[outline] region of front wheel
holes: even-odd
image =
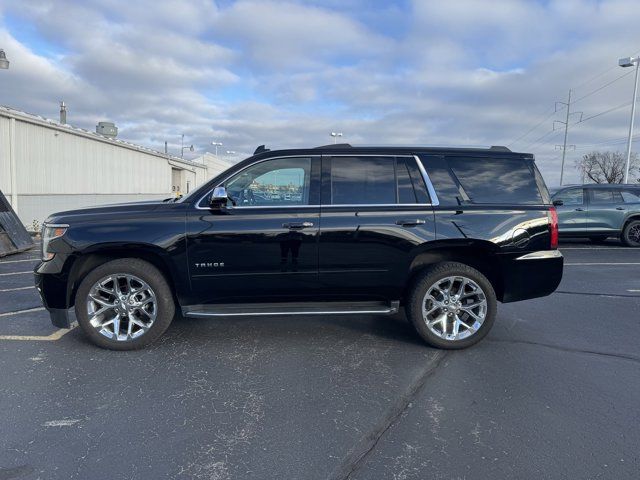
[[[625,227],[622,234],[622,240],[625,245],[631,247],[640,247],[640,220],[631,220]]]
[[[435,347],[447,349],[457,349],[469,347],[482,339],[489,331],[494,323],[497,306],[496,296],[492,285],[484,275],[470,266],[455,262],[444,262],[428,268],[417,277],[410,292],[407,305],[407,315],[421,337],[429,344]]]
[[[127,258],[110,261],[95,268],[82,281],[78,289],[75,300],[75,310],[79,325],[92,342],[101,347],[116,350],[131,350],[144,347],[159,338],[169,326],[174,316],[175,307],[171,290],[162,273],[154,265],[139,259]]]

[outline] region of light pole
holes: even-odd
[[[337,139],[338,137],[342,137],[344,135],[340,132],[332,132],[331,131],[330,136],[334,138],[334,144],[337,144]]]
[[[211,141],[211,145],[215,146],[215,152],[216,158],[218,155],[218,147],[224,145],[220,142],[214,142],[216,141],[212,142]]]
[[[627,154],[624,179],[624,184],[628,183],[632,144],[632,140],[634,123],[636,99],[638,84],[638,73],[640,66],[640,57],[628,57],[619,59],[619,67],[630,67],[635,64],[636,68],[632,104],[627,147]]]
[[[184,134],[182,134],[181,139],[181,158],[184,158],[184,151],[185,149],[189,149],[192,153],[194,150],[194,146],[192,145],[185,147],[184,144]]]
[[[0,49],[0,69],[9,69],[9,65],[11,63],[7,60],[6,55],[3,49]]]

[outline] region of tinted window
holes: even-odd
[[[410,204],[417,203],[416,195],[413,187],[411,178],[406,163],[405,158],[397,158],[396,171],[398,190],[398,203],[405,204]]]
[[[421,160],[427,172],[432,183],[439,201],[440,205],[460,205],[464,200],[464,195],[459,189],[443,157],[433,156],[421,156]]]
[[[584,199],[583,188],[577,189],[572,189],[560,192],[554,196],[554,200],[561,200],[563,203],[563,205],[583,205]]]
[[[332,193],[332,204],[336,205],[345,204],[396,204],[396,186],[394,166],[394,157],[332,157],[331,189]]]
[[[622,203],[622,198],[618,190],[608,189],[592,189],[591,192],[591,204],[607,204]]]
[[[405,157],[405,162],[409,171],[415,195],[418,203],[423,204],[432,203],[426,187],[424,178],[420,170],[414,157]]]
[[[630,189],[628,190],[623,190],[621,193],[623,199],[625,203],[640,203],[640,189]]]
[[[507,204],[540,204],[544,203],[536,182],[535,176],[529,161],[518,159],[501,159],[486,157],[469,158],[457,157],[448,157],[449,165],[472,203]]]
[[[311,167],[311,158],[287,158],[266,161],[251,166],[240,172],[225,183],[227,193],[237,206],[272,206],[295,205],[308,205]]]

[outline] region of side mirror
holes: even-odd
[[[556,206],[563,206],[564,203],[563,200],[557,199],[558,200],[553,200],[553,205]]]
[[[219,210],[226,205],[228,198],[227,192],[225,187],[219,186],[220,187],[215,187],[212,193],[210,201],[210,208]]]

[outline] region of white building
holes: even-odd
[[[0,188],[22,221],[28,228],[41,223],[50,213],[86,206],[152,199],[163,199],[177,193],[187,193],[229,167],[230,163],[208,153],[193,161],[189,161],[96,133],[5,107],[0,107]]]

